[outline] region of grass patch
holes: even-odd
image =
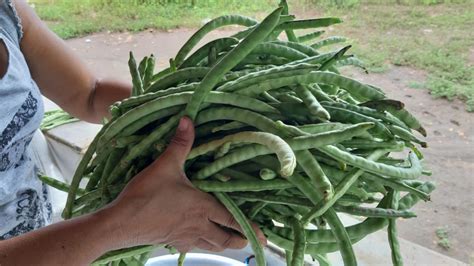
[[[335,27],[330,34],[347,36],[352,39],[353,52],[365,61],[372,72],[382,72],[386,70],[392,65],[413,67],[424,70],[428,73],[428,79],[423,84],[417,83],[416,88],[428,88],[434,97],[445,97],[449,99],[459,98],[465,101],[467,111],[474,111],[474,36],[472,32],[474,25],[474,1],[458,0],[445,1],[437,0],[417,0],[383,1],[384,4],[377,4],[382,1],[333,0],[321,1],[304,1],[303,4],[315,6],[314,10],[319,10],[318,15],[342,17],[345,22]],[[301,3],[298,8],[302,10]]]
[[[29,3],[32,3],[40,17],[47,22],[48,26],[62,38],[66,39],[81,36],[95,32],[106,31],[140,31],[150,28],[161,29],[165,30],[178,27],[196,27],[201,25],[203,20],[226,14],[239,14],[252,16],[264,14],[276,6],[276,1],[265,0],[261,1],[247,0],[208,0],[204,1],[178,0],[170,1],[140,0],[33,0]]]
[[[436,235],[438,239],[437,243],[438,245],[439,246],[446,250],[448,250],[451,248],[451,244],[449,239],[448,236],[448,231],[446,227],[441,227],[436,230]]]
[[[472,30],[474,26],[474,0],[389,0],[385,1],[373,0],[291,0],[292,10],[299,15],[307,17],[322,16],[335,16],[342,17],[345,23],[332,27],[325,36],[339,35],[348,37],[353,45],[353,52],[366,62],[369,69],[373,72],[384,72],[392,65],[409,66],[424,70],[429,74],[426,82],[416,84],[416,88],[428,88],[434,97],[459,98],[465,101],[467,110],[474,111],[474,37]],[[275,8],[279,0],[99,0],[33,0],[37,12],[61,38],[70,38],[101,31],[140,31],[148,28],[167,29],[178,27],[196,27],[201,25],[203,20],[225,14],[239,14],[262,18],[266,13]]]
[[[410,81],[408,84],[409,87],[415,89],[425,89],[425,84],[422,82],[414,81]]]

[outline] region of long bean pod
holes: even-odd
[[[225,15],[212,20],[209,22],[195,33],[193,35],[181,48],[178,52],[174,60],[176,65],[179,66],[181,65],[187,55],[193,48],[206,34],[215,29],[221,27],[234,24],[249,27],[257,24],[258,22],[250,18],[238,15]]]
[[[342,181],[338,183],[331,198],[327,199],[326,201],[322,201],[318,202],[312,210],[302,218],[302,222],[306,224],[310,221],[317,217],[321,215],[326,211],[343,195],[344,195],[349,188],[356,181],[358,177],[364,173],[364,171],[359,169],[355,168],[346,175]],[[378,150],[371,154],[366,160],[376,160],[387,152],[384,150]]]
[[[330,146],[320,147],[319,150],[333,158],[346,162],[348,164],[353,165],[372,173],[385,175],[390,176],[395,178],[408,179],[412,179],[417,177],[421,175],[423,170],[421,164],[419,160],[414,153],[409,153],[409,158],[411,165],[409,168],[396,167],[375,162],[366,159],[362,157],[356,156],[340,150],[335,147]]]
[[[391,250],[392,263],[396,266],[402,266],[403,264],[403,260],[400,253],[400,247],[397,236],[397,232],[396,223],[395,219],[391,218],[393,219],[389,219],[388,230],[387,229],[388,235],[389,243]],[[398,208],[398,198],[399,196],[397,191],[393,190],[391,190],[388,195],[389,198],[391,202],[390,201],[390,206],[393,210]]]
[[[293,218],[290,223],[291,223],[292,229],[294,233],[294,240],[293,249],[292,253],[291,266],[300,266],[304,265],[304,257],[306,249],[306,236],[304,231],[304,227],[299,220]]]
[[[266,262],[264,254],[263,249],[258,239],[254,230],[250,224],[245,216],[238,207],[232,200],[229,196],[223,193],[213,193],[220,201],[229,211],[234,217],[239,224],[243,231],[246,237],[249,241],[255,254],[257,266],[266,266]]]
[[[291,148],[284,140],[277,136],[269,133],[259,132],[240,132],[240,133],[229,135],[221,139],[204,144],[193,149],[188,156],[188,160],[203,154],[204,154],[221,146],[225,143],[233,142],[234,143],[257,143],[265,146],[272,150],[276,154],[280,161],[281,165],[281,175],[285,177],[291,175],[296,165],[296,158]]]
[[[185,114],[194,120],[201,104],[212,89],[215,86],[225,73],[232,69],[238,62],[250,53],[258,44],[264,40],[277,24],[281,13],[281,8],[278,8],[263,20],[250,34],[228,53],[215,65],[212,68],[203,79],[193,95],[192,99],[189,102],[185,110]]]
[[[195,66],[208,55],[211,48],[211,47],[215,47],[217,53],[219,53],[224,50],[232,48],[234,45],[238,44],[238,39],[230,37],[225,37],[223,38],[217,39],[206,44],[200,48],[186,59],[180,66],[180,68],[186,68]]]
[[[328,72],[313,71],[307,74],[271,79],[256,85],[251,86],[245,89],[239,90],[240,94],[256,95],[274,88],[280,88],[286,86],[298,84],[304,84],[319,83],[337,86],[348,90],[351,94],[363,99],[379,99],[384,98],[384,94],[375,88],[346,77],[336,74]]]

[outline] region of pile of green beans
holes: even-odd
[[[420,147],[427,147],[422,137],[427,134],[418,120],[406,110],[402,102],[387,99],[382,89],[339,74],[339,68],[348,65],[361,66],[361,61],[346,53],[350,46],[328,52],[319,48],[346,41],[340,37],[317,38],[324,33],[319,29],[342,22],[336,18],[297,20],[289,14],[286,2],[282,1],[281,6],[260,22],[238,15],[225,16],[214,19],[197,31],[183,46],[174,59],[170,59],[170,67],[154,74],[154,57],[150,56],[137,63],[131,53],[129,64],[133,82],[133,96],[111,106],[112,118],[103,127],[90,145],[78,167],[69,188],[68,200],[63,215],[65,219],[91,212],[111,202],[131,179],[159,156],[172,136],[180,118],[185,115],[193,119],[196,127],[196,141],[184,167],[187,175],[197,189],[213,194],[234,216],[240,225],[254,252],[257,265],[266,265],[264,253],[249,222],[257,223],[271,241],[286,251],[288,265],[303,265],[305,255],[309,255],[321,265],[330,265],[326,253],[340,252],[345,265],[357,265],[353,245],[371,233],[387,227],[394,266],[402,264],[396,233],[396,219],[416,217],[410,208],[420,200],[428,200],[434,184],[418,180],[423,175],[430,175],[422,166]],[[143,264],[153,247],[145,246],[112,252],[98,259],[95,265]],[[192,53],[198,42],[210,31],[226,25],[239,25],[247,28],[234,35],[209,42]],[[360,224],[345,226],[339,217],[341,213],[366,217]],[[300,29],[318,29],[306,35],[296,34]]]
[[[79,119],[75,118],[64,111],[60,109],[56,109],[58,110],[53,110],[45,112],[43,119],[40,126],[40,130],[44,131],[48,131],[59,126],[79,121]]]

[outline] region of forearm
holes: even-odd
[[[130,97],[132,85],[129,83],[119,81],[111,79],[99,79],[92,90],[90,95],[89,108],[91,111],[89,117],[83,120],[95,123],[100,123],[104,117],[110,118],[109,108],[112,104],[116,102],[124,99]]]
[[[88,265],[94,260],[106,252],[121,247],[118,243],[124,243],[118,239],[121,234],[117,234],[114,222],[103,213],[98,213],[89,215],[51,225],[43,228],[8,240],[0,241],[0,265]]]
[[[70,48],[43,23],[24,0],[15,0],[14,3],[22,21],[24,35],[21,42],[21,50],[27,62],[32,76],[43,94],[69,113],[78,118],[89,122],[100,123],[103,117],[108,117],[108,108],[113,102],[129,97],[131,90],[131,85],[109,79],[97,80],[97,76],[87,66]]]

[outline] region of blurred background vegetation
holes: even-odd
[[[345,23],[336,26],[326,34],[346,36],[354,46],[353,52],[365,61],[371,71],[383,72],[393,65],[400,66],[408,66],[426,71],[429,78],[425,81],[416,81],[411,83],[412,88],[429,89],[434,97],[458,98],[465,100],[468,111],[474,111],[474,0],[289,0],[291,11],[300,18],[319,16],[338,16],[343,18]],[[260,18],[277,6],[279,0],[29,0],[42,19],[46,21],[51,29],[65,39],[102,31],[140,31],[150,28],[167,30],[178,27],[199,27],[204,20],[222,15],[235,13]]]

